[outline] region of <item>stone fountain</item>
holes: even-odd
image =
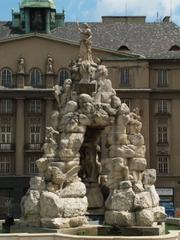
[[[111,226],[122,227],[153,228],[165,221],[166,215],[163,207],[159,207],[159,197],[156,191],[154,184],[156,180],[156,171],[153,169],[146,169],[147,163],[145,156],[146,149],[143,135],[141,134],[142,122],[137,108],[131,113],[128,106],[120,100],[112,86],[111,81],[108,77],[108,71],[106,67],[99,62],[95,63],[92,56],[92,35],[91,30],[86,23],[82,28],[78,27],[81,35],[80,50],[79,58],[71,62],[71,73],[72,79],[66,79],[63,86],[54,86],[54,95],[57,102],[58,110],[53,112],[51,118],[52,122],[51,126],[46,127],[46,139],[43,147],[44,155],[37,161],[37,165],[39,172],[38,176],[31,178],[29,190],[23,198],[21,202],[22,217],[19,224],[35,227],[59,229],[65,228],[78,227],[88,223],[86,216],[88,205],[88,199],[97,194],[97,202],[89,200],[89,204],[97,208],[102,206],[103,199],[98,182],[101,175],[102,169],[106,169],[106,176],[103,176],[105,186],[109,189],[109,195],[105,203],[105,212],[104,223]],[[99,142],[102,132],[105,137],[108,150],[107,158],[101,164],[101,150]],[[92,194],[86,194],[86,188]]]

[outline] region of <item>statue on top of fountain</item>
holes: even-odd
[[[77,23],[78,25],[78,29],[81,35],[80,48],[80,55],[79,55],[82,60],[82,61],[86,60],[90,62],[93,62],[92,53],[92,32],[90,27],[86,22],[83,27],[84,28],[80,28],[79,23]]]

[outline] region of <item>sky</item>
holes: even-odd
[[[172,15],[172,21],[180,26],[180,0],[55,0],[56,7],[58,12],[61,12],[64,8],[66,16],[66,21],[77,21],[88,22],[101,21],[101,16],[108,15],[119,15],[123,16],[128,15],[140,15],[147,16],[147,21],[152,22],[160,21],[166,16]],[[18,11],[19,2],[22,0],[0,0],[0,20],[11,20],[11,9],[13,8]]]

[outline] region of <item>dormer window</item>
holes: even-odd
[[[119,47],[118,50],[121,51],[130,51],[130,49],[125,45],[123,45]]]
[[[174,45],[168,50],[171,51],[180,51],[180,46],[176,45]]]

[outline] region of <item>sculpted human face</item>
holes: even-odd
[[[64,83],[64,88],[65,90],[69,90],[71,87],[72,82],[71,79],[66,79]]]

